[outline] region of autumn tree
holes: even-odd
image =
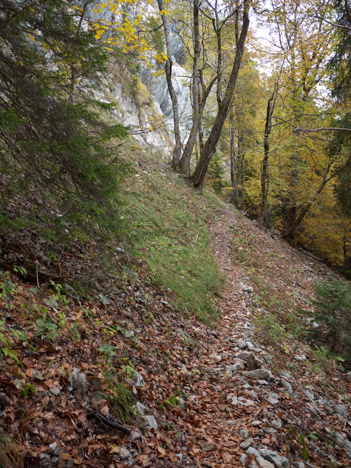
[[[280,201],[283,224],[283,236],[293,240],[297,229],[308,211],[329,179],[331,166],[328,162],[320,174],[320,182],[316,184],[315,192],[306,194],[305,198],[301,196],[305,183],[304,174],[308,174],[308,153],[305,149],[308,144],[306,140],[302,141],[298,134],[294,132],[294,128],[299,127],[304,121],[318,121],[319,116],[323,119],[327,112],[327,108],[318,101],[318,85],[326,84],[328,56],[330,57],[336,41],[332,26],[325,19],[330,18],[332,1],[317,3],[306,0],[300,2],[273,0],[270,19],[276,39],[277,47],[281,52],[281,57],[284,61],[281,81],[284,97],[280,115],[276,115],[274,125],[279,124],[284,128],[286,132],[279,131],[285,135],[285,150],[281,146],[280,153],[285,153],[284,169],[290,168],[284,173],[285,180],[282,186]]]
[[[251,4],[251,0],[244,0],[242,15],[242,26],[236,48],[235,56],[231,71],[226,88],[219,104],[217,113],[210,133],[201,151],[201,155],[192,178],[193,180],[194,187],[201,188],[204,183],[208,167],[220,138],[223,126],[229,110],[236,84],[239,73],[244,50],[245,42],[249,26],[249,11]],[[221,94],[217,92],[217,97]]]

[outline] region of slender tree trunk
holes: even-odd
[[[241,169],[242,171],[242,189],[241,200],[241,204],[240,208],[243,210],[244,209],[245,197],[245,162],[246,164],[245,157],[245,149],[246,151],[245,144],[245,136],[244,133],[241,137],[240,152],[242,155],[242,161],[241,159],[242,165]]]
[[[344,225],[343,242],[343,246],[344,264],[344,265],[345,270],[348,266],[348,262],[347,247],[347,231],[345,223]]]
[[[219,140],[226,117],[230,106],[240,68],[242,58],[244,50],[244,46],[249,26],[249,12],[250,0],[244,0],[243,23],[236,51],[234,63],[221,105],[219,107],[213,127],[202,151],[200,159],[196,167],[193,179],[194,186],[198,188],[202,188],[207,173],[208,167]]]
[[[213,24],[216,35],[217,47],[217,93],[216,91],[218,107],[220,106],[222,99],[222,44],[221,29],[218,11],[218,0],[216,0],[215,5],[215,17],[213,20]]]
[[[173,112],[174,131],[175,141],[175,147],[173,153],[172,160],[172,164],[174,168],[178,168],[181,157],[181,145],[180,126],[179,111],[178,100],[172,81],[172,69],[171,50],[170,43],[169,26],[168,19],[166,14],[161,14],[162,21],[163,25],[165,42],[166,46],[167,60],[165,64],[165,72],[168,90],[171,99]],[[160,13],[164,10],[164,5],[163,0],[158,0],[158,4]]]
[[[323,179],[318,189],[311,199],[303,208],[300,212],[298,216],[295,216],[294,224],[293,222],[288,226],[283,234],[283,237],[290,240],[294,239],[296,230],[303,220],[306,215],[317,199],[317,198],[324,188],[327,183],[333,178],[335,173],[328,177],[331,167],[332,163],[330,162],[327,167],[324,174]]]
[[[267,106],[265,127],[264,138],[264,157],[262,162],[261,173],[261,218],[263,222],[265,229],[269,229],[269,208],[268,204],[269,182],[269,163],[270,145],[269,138],[272,128],[272,119],[278,93],[279,76],[274,86],[273,92],[268,101]]]
[[[236,168],[236,161],[237,157],[235,149],[235,139],[234,122],[234,118],[233,107],[230,112],[229,126],[230,134],[230,150],[231,172],[231,181],[233,189],[232,202],[237,208],[239,204],[239,195],[237,179]]]
[[[190,165],[192,152],[196,141],[199,127],[201,121],[200,110],[200,102],[199,104],[200,92],[199,86],[200,80],[199,71],[200,51],[200,40],[199,17],[199,8],[201,1],[199,0],[194,0],[193,7],[193,31],[194,51],[192,96],[193,102],[192,111],[193,119],[192,126],[189,137],[184,149],[180,164],[180,170],[185,176],[190,176]]]

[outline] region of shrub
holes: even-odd
[[[343,357],[347,366],[351,365],[351,286],[348,282],[340,280],[336,280],[329,282],[320,282],[315,285],[316,298],[313,302],[315,306],[315,320],[321,325],[310,333],[314,341],[324,344],[332,353],[336,353]]]

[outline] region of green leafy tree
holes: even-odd
[[[330,62],[331,77],[333,85],[333,94],[338,102],[341,116],[334,122],[335,126],[344,129],[349,129],[349,131],[339,131],[335,133],[330,146],[330,153],[343,155],[342,160],[344,162],[337,174],[336,193],[339,203],[345,215],[351,217],[351,157],[350,153],[351,133],[351,113],[350,109],[351,89],[351,9],[347,1],[336,0],[335,3],[337,32],[339,39],[338,47],[336,47],[335,54]]]
[[[29,198],[31,202],[19,213],[29,223],[49,226],[51,232],[98,235],[118,229],[118,189],[124,170],[117,157],[115,138],[122,138],[127,130],[121,125],[110,126],[101,117],[107,105],[94,100],[91,88],[97,85],[98,72],[105,69],[107,61],[105,49],[99,44],[93,29],[83,28],[85,10],[90,2],[85,2],[84,8],[72,7],[71,1],[41,0],[21,1],[5,0],[0,3],[0,156],[1,186],[0,211],[1,225],[14,224],[13,214],[9,210],[18,195]]]
[[[335,280],[330,282],[323,282],[316,284],[315,288],[316,292],[316,299],[314,302],[316,309],[315,317],[317,322],[322,325],[314,330],[313,335],[314,339],[326,345],[331,351],[341,355],[345,358],[347,366],[351,364],[351,286],[347,281]]]

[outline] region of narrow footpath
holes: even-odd
[[[241,269],[232,262],[232,233],[240,222],[251,223],[250,229],[256,229],[258,235],[266,239],[270,236],[257,228],[248,220],[239,219],[233,211],[224,209],[220,217],[213,222],[211,229],[214,252],[227,280],[227,285],[218,304],[222,314],[218,327],[214,330],[208,330],[191,365],[198,371],[185,389],[188,393],[187,412],[187,425],[196,436],[183,446],[181,452],[177,454],[179,461],[168,466],[216,467],[258,467],[267,468],[351,466],[351,443],[347,438],[350,432],[349,406],[346,395],[325,396],[325,390],[319,386],[318,376],[307,374],[302,361],[307,359],[302,349],[294,358],[294,373],[281,369],[277,371],[272,368],[272,356],[266,348],[255,341],[253,330],[254,311],[257,307],[255,291],[245,268]],[[305,263],[307,257],[279,241],[288,262],[294,262],[289,253]],[[301,379],[296,374],[296,369],[301,363]],[[334,379],[342,378],[336,369]]]

